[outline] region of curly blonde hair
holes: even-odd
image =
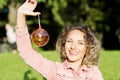
[[[67,56],[65,50],[65,45],[67,37],[70,31],[75,30],[76,30],[76,29],[81,31],[81,32],[85,33],[84,39],[85,37],[85,42],[87,45],[87,50],[81,64],[83,65],[84,64],[88,66],[89,67],[93,65],[98,65],[100,53],[99,50],[100,52],[100,43],[96,37],[94,33],[89,27],[84,24],[73,24],[73,25],[65,27],[62,31],[58,37],[58,39],[56,45],[56,50],[59,51],[61,58],[61,60],[62,62],[66,60],[67,58]]]

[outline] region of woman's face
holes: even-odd
[[[83,58],[86,52],[86,46],[84,36],[85,34],[79,30],[72,30],[71,33],[70,31],[67,37],[67,39],[65,44],[65,48],[66,54],[67,56],[69,61],[71,62],[82,61]]]

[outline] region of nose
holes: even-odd
[[[74,43],[71,44],[71,49],[76,49],[76,46],[78,46]]]

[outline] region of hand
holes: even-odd
[[[17,17],[17,27],[23,27],[27,25],[26,23],[26,19],[25,16],[27,15],[32,16],[36,16],[40,14],[40,12],[34,12],[34,8],[35,9],[37,5],[37,1],[35,0],[27,0],[18,8]]]
[[[41,14],[38,12],[34,12],[32,11],[36,8],[37,4],[37,1],[35,0],[26,0],[18,9],[18,13],[23,15],[27,15],[34,16]]]

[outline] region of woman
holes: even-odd
[[[17,39],[17,43],[18,51],[20,52],[20,56],[24,59],[24,61],[34,69],[44,76],[47,80],[103,80],[102,75],[97,65],[98,65],[99,55],[99,48],[100,46],[98,41],[91,30],[89,28],[82,24],[70,26],[71,27],[65,27],[59,36],[58,39],[56,47],[59,51],[61,55],[61,59],[63,62],[61,63],[48,60],[43,57],[36,51],[32,48],[30,38],[27,27],[26,20],[27,19],[25,19],[27,15],[34,16],[40,15],[40,13],[38,12],[33,12],[37,4],[36,0],[26,0],[26,1],[23,5],[22,4],[18,10],[17,17],[16,35]]]

